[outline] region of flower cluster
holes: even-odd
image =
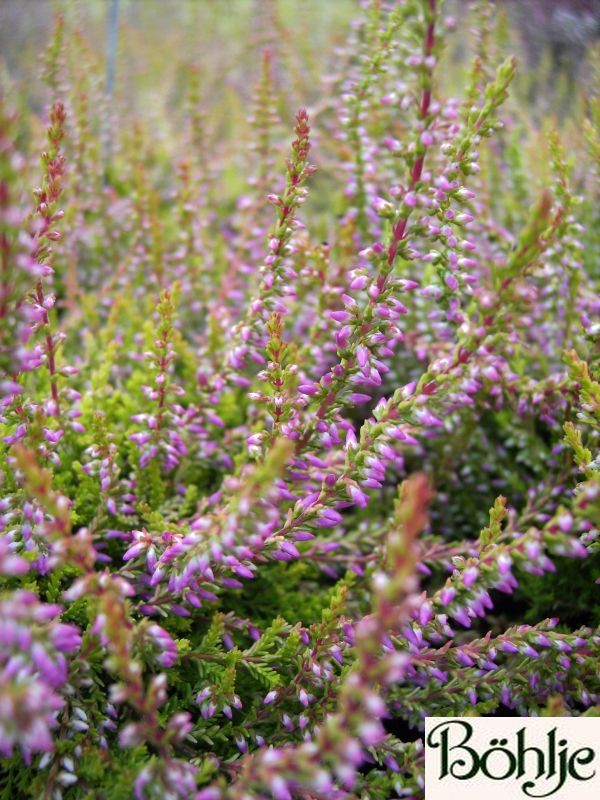
[[[33,593],[18,589],[2,601],[0,608],[0,632],[2,668],[0,693],[2,709],[2,719],[0,725],[0,740],[3,756],[10,756],[15,745],[20,748],[26,761],[30,762],[33,754],[48,752],[53,748],[52,730],[57,726],[58,714],[65,704],[65,691],[68,687],[69,668],[67,658],[78,651],[82,641],[79,629],[75,625],[60,623],[61,605],[41,603]]]

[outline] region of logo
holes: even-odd
[[[555,800],[598,800],[600,796],[600,718],[589,717],[483,718],[453,718],[432,717],[425,719],[425,800],[530,800],[538,798],[551,798]]]

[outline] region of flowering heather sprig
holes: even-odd
[[[273,423],[263,432],[250,437],[248,441],[258,442],[249,446],[260,451],[259,443],[263,447],[282,434],[289,438],[294,438],[294,423],[297,423],[298,410],[305,405],[303,398],[298,398],[296,391],[298,367],[293,361],[293,350],[283,339],[283,323],[281,314],[274,311],[266,325],[266,330],[269,337],[266,347],[267,363],[266,368],[257,375],[261,380],[270,385],[270,394],[253,393],[251,399],[265,405]]]
[[[64,213],[56,207],[62,191],[62,185],[65,169],[65,161],[61,151],[61,142],[64,135],[65,111],[62,103],[57,103],[52,106],[49,116],[50,124],[47,130],[48,150],[42,153],[42,161],[44,172],[41,188],[35,191],[37,203],[34,218],[34,236],[35,246],[31,256],[40,265],[40,275],[31,298],[34,315],[35,330],[43,331],[44,338],[44,352],[46,364],[50,379],[52,404],[46,409],[49,416],[58,416],[60,412],[56,359],[57,350],[63,337],[52,333],[48,312],[54,305],[55,297],[46,293],[44,287],[44,278],[50,278],[53,274],[51,263],[53,248],[51,243],[57,241],[62,236],[54,226]]]
[[[59,403],[55,356],[62,337],[51,333],[48,311],[54,304],[54,295],[45,295],[44,284],[53,274],[51,265],[52,243],[61,237],[55,225],[63,213],[57,207],[64,170],[64,161],[60,148],[64,132],[65,113],[61,103],[54,104],[50,112],[50,125],[47,131],[48,150],[41,155],[44,172],[42,187],[36,191],[37,206],[33,215],[31,235],[34,241],[32,248],[26,245],[23,212],[11,197],[19,167],[23,163],[11,140],[11,114],[2,98],[0,113],[0,124],[2,128],[2,179],[0,201],[2,208],[2,267],[0,309],[1,328],[2,332],[0,374],[3,395],[21,394],[24,389],[15,381],[21,373],[33,370],[45,359],[50,378],[51,390],[51,402],[45,409],[49,417],[59,412]],[[31,348],[27,343],[38,329],[44,332],[44,344]]]
[[[489,713],[501,707],[523,714],[531,703],[544,704],[554,695],[568,696],[572,702],[581,703],[585,708],[598,703],[598,695],[588,691],[593,679],[589,657],[595,658],[600,644],[599,636],[587,627],[566,636],[555,631],[556,621],[551,619],[534,626],[518,626],[509,629],[500,637],[487,636],[464,645],[432,648],[425,643],[411,653],[405,686],[394,687],[390,707],[410,719],[413,724],[419,725],[424,717],[423,703],[432,709],[454,708],[462,713],[467,703],[482,713]],[[474,684],[468,684],[465,680],[467,675],[473,676]]]
[[[500,530],[506,516],[505,499],[500,497],[490,512],[490,525],[483,530],[473,550],[478,554],[470,557],[455,554],[451,559],[452,576],[432,596],[423,596],[414,614],[414,621],[402,630],[400,639],[405,641],[411,651],[417,651],[431,641],[437,644],[456,635],[449,623],[451,619],[464,628],[471,628],[479,616],[483,618],[495,606],[489,591],[496,590],[510,595],[519,586],[513,570],[519,570],[538,575],[555,571],[556,567],[549,556],[586,558],[586,547],[572,531],[574,524],[573,516],[565,509],[560,508],[542,531],[531,528],[524,533]]]
[[[20,748],[26,761],[30,762],[33,754],[53,751],[52,731],[57,727],[57,715],[65,703],[63,692],[68,680],[68,657],[80,648],[82,639],[78,627],[57,621],[62,610],[61,605],[41,603],[33,593],[21,590],[0,598],[0,748],[3,756],[10,756],[15,746]]]
[[[372,19],[365,23],[362,45],[361,77],[352,78],[344,88],[342,98],[347,109],[343,119],[348,141],[352,148],[354,160],[350,183],[346,190],[350,212],[356,219],[356,225],[364,241],[369,230],[367,211],[369,204],[375,201],[372,186],[369,197],[367,190],[367,173],[373,171],[372,159],[368,157],[369,150],[373,148],[373,144],[369,141],[367,130],[369,116],[373,114],[373,90],[377,85],[377,79],[386,73],[387,62],[395,52],[391,44],[400,26],[406,24],[412,9],[405,5],[397,6],[385,21],[385,27],[375,31],[382,9],[374,5],[371,10]],[[386,105],[392,98],[386,97]]]
[[[260,364],[264,363],[264,357],[258,350],[264,343],[264,325],[272,312],[286,313],[284,298],[293,288],[294,272],[288,264],[288,257],[292,251],[291,239],[299,223],[296,216],[307,195],[305,183],[315,169],[307,162],[310,149],[308,114],[303,108],[296,113],[295,139],[292,143],[292,153],[287,162],[286,185],[281,196],[269,195],[269,199],[277,209],[277,223],[271,232],[268,244],[269,251],[260,270],[263,277],[256,298],[252,300],[245,320],[233,329],[232,336],[234,347],[229,346],[228,362],[235,371],[242,372],[247,365],[247,357]]]
[[[207,287],[201,277],[208,272],[207,263],[201,264],[200,254],[206,250],[205,237],[207,224],[204,194],[207,189],[204,176],[197,176],[192,163],[183,160],[178,166],[178,188],[177,192],[179,241],[173,255],[174,273],[181,284],[183,296],[189,299],[191,313],[205,312],[208,301]],[[200,181],[204,191],[198,191],[197,185]]]
[[[393,221],[392,236],[387,255],[390,266],[394,263],[399,246],[405,235],[406,228],[409,211],[412,205],[412,199],[408,201],[408,195],[415,192],[422,177],[427,147],[433,143],[433,137],[428,128],[432,95],[432,76],[436,60],[434,56],[435,40],[435,24],[437,12],[437,5],[436,0],[427,0],[427,5],[424,1],[426,27],[422,58],[419,60],[422,67],[421,84],[421,99],[419,109],[420,120],[424,126],[413,154],[413,162],[411,170],[409,187],[404,199],[407,210],[403,212]]]
[[[183,390],[171,380],[172,364],[176,354],[173,348],[175,307],[171,292],[164,289],[156,309],[160,321],[153,333],[155,337],[150,349],[144,353],[145,357],[151,365],[154,373],[153,386],[142,387],[146,395],[156,406],[155,413],[134,415],[133,422],[145,424],[146,430],[131,435],[130,439],[141,448],[140,467],[145,468],[151,460],[162,454],[164,461],[165,469],[169,471],[176,467],[182,455],[187,454],[187,449],[179,433],[170,422],[173,415],[172,398],[182,394]],[[178,296],[177,288],[173,294]]]
[[[67,497],[53,490],[51,473],[39,465],[35,452],[17,444],[13,450],[12,464],[16,481],[23,493],[16,493],[10,500],[15,518],[10,520],[9,525],[18,521],[22,524],[9,528],[3,535],[3,541],[14,554],[24,557],[29,561],[35,558],[34,566],[41,574],[66,563],[86,571],[92,568],[96,558],[88,530],[83,527],[73,536],[70,515],[70,503]],[[19,517],[16,512],[19,500],[21,504]]]
[[[86,449],[86,454],[89,458],[82,467],[82,471],[89,476],[97,476],[100,483],[101,501],[102,510],[106,510],[109,515],[115,516],[117,512],[117,494],[120,471],[117,461],[117,446],[111,439],[104,416],[98,412],[94,415],[91,427],[95,443]],[[100,508],[98,513],[102,513]],[[90,527],[94,527],[93,523]]]

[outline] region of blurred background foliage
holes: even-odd
[[[339,110],[335,102],[346,67],[355,55],[346,45],[353,20],[360,16],[360,0],[1,0],[0,5],[0,86],[20,115],[24,150],[42,139],[46,109],[52,101],[68,96],[98,129],[90,131],[102,145],[95,158],[115,189],[127,171],[127,152],[138,151],[140,164],[163,198],[172,182],[172,164],[200,153],[220,200],[232,207],[254,182],[252,162],[260,141],[261,120],[251,119],[265,103],[259,98],[268,58],[267,104],[274,114],[267,125],[272,165],[282,164],[296,109],[307,106],[313,130],[313,160],[318,169],[309,203],[323,222],[313,232],[328,240],[328,224],[339,208],[334,194],[339,146],[331,137]],[[599,84],[600,0],[498,0],[494,3],[446,0],[445,11],[456,18],[456,31],[447,43],[444,67],[437,72],[441,94],[462,96],[460,78],[465,62],[478,55],[493,64],[516,52],[520,66],[507,109],[514,123],[513,146],[536,155],[539,142],[531,133],[549,123],[560,128],[575,153],[583,147],[583,119]],[[78,85],[64,87],[51,73],[53,34],[56,45],[58,18],[64,21],[60,34],[69,42],[67,74],[78,76]],[[542,183],[544,160],[525,158],[532,178]],[[255,188],[263,196],[273,188],[267,175],[265,184]],[[189,119],[196,131],[190,151]]]
[[[266,48],[276,49],[281,62],[274,66],[279,111],[291,115],[297,106],[314,104],[323,91],[319,77],[334,72],[336,47],[345,41],[351,20],[359,8],[355,0],[301,0],[108,0],[4,0],[0,5],[0,49],[6,80],[28,86],[27,102],[39,109],[47,99],[37,80],[40,70],[40,55],[47,47],[57,14],[64,15],[67,32],[85,37],[88,58],[94,62],[105,82],[108,70],[111,14],[117,7],[119,32],[116,59],[115,102],[152,125],[154,135],[166,142],[176,142],[190,64],[196,66],[200,74],[202,106],[210,109],[213,136],[220,139],[242,135],[250,101],[261,70],[261,52]]]
[[[342,51],[351,24],[360,12],[360,0],[2,0],[0,7],[0,55],[1,83],[7,88],[18,86],[22,101],[41,113],[49,98],[40,80],[40,59],[50,39],[57,15],[64,15],[67,35],[83,37],[86,59],[93,63],[105,90],[111,61],[115,61],[114,104],[148,123],[157,138],[171,151],[178,143],[190,64],[198,68],[202,106],[210,111],[211,135],[220,142],[245,140],[249,105],[261,71],[261,51],[272,50],[277,112],[287,129],[297,106],[304,105],[314,112],[326,103],[345,56]],[[466,61],[476,51],[494,46],[499,54],[518,53],[520,67],[515,86],[523,112],[535,123],[544,114],[555,115],[565,122],[578,119],[587,96],[598,89],[596,45],[600,37],[600,0],[496,0],[495,4],[459,0],[446,0],[445,9],[457,18],[457,30],[447,49],[448,66]],[[476,15],[483,18],[492,4],[498,12],[492,42],[483,40],[472,32]],[[111,54],[111,17],[118,20],[117,51]],[[458,70],[440,70],[451,92]]]

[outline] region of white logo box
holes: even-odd
[[[536,797],[551,800],[600,800],[600,717],[430,717],[425,720],[425,800],[531,800]]]

